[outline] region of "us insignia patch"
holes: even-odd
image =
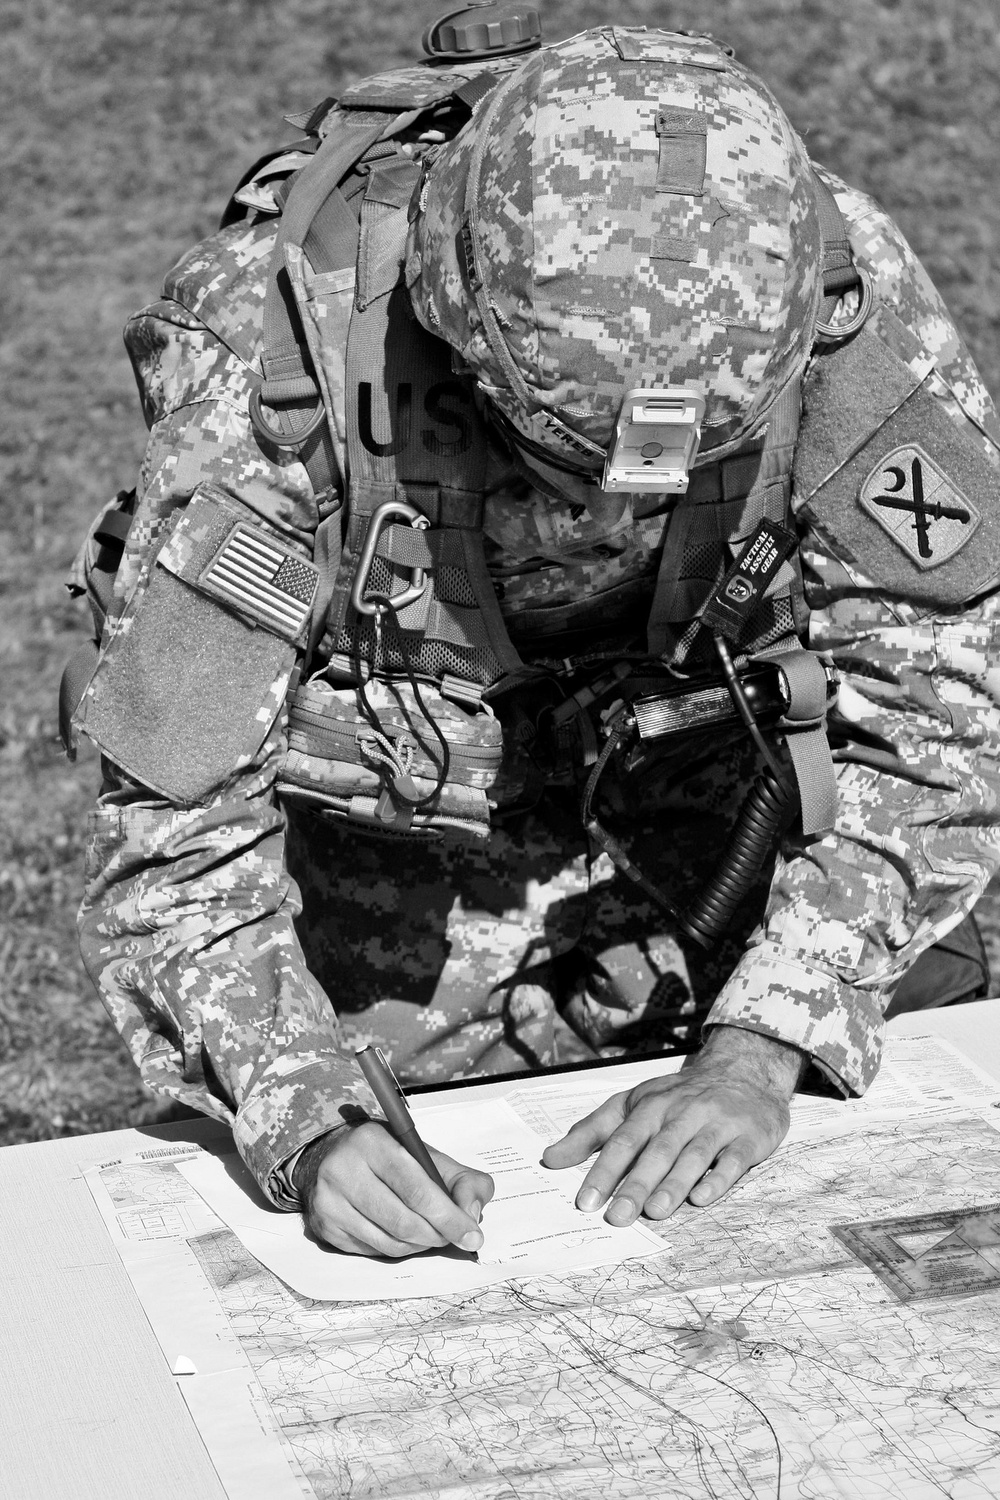
[[[274,545],[259,530],[237,525],[203,576],[203,582],[212,585],[215,591],[229,598],[246,613],[284,634],[294,637],[306,624],[317,587],[318,572],[311,563]]]
[[[981,515],[976,507],[919,445],[907,444],[885,455],[862,483],[858,497],[861,507],[877,522],[921,570],[929,570],[955,556],[969,541],[980,523]]]

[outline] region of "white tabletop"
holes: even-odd
[[[0,1149],[0,1358],[0,1500],[226,1500],[223,1491],[83,1180],[83,1171],[101,1161],[132,1154],[155,1141],[223,1142],[228,1134],[209,1122],[196,1121]],[[917,1035],[930,1032],[951,1040],[1000,1080],[1000,1003],[999,999],[896,1018],[889,1027],[893,1034]],[[623,1086],[620,1068],[606,1069],[609,1093]],[[511,1083],[477,1085],[477,1093],[491,1094],[511,1089]],[[527,1077],[517,1087],[533,1086]]]

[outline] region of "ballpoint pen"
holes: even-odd
[[[450,1196],[449,1191],[426,1146],[420,1137],[400,1086],[382,1052],[377,1046],[368,1046],[356,1052],[356,1060],[372,1090],[393,1136],[422,1168],[434,1183]],[[469,1255],[478,1260],[476,1252],[460,1251]]]

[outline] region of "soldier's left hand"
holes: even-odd
[[[604,1218],[614,1226],[627,1226],[642,1212],[649,1218],[665,1219],[686,1199],[700,1207],[718,1200],[753,1166],[767,1158],[782,1140],[789,1126],[788,1104],[807,1062],[796,1049],[757,1033],[719,1026],[711,1032],[702,1051],[689,1059],[679,1073],[645,1081],[629,1091],[614,1095],[543,1152],[544,1165],[557,1169],[584,1162],[596,1150],[600,1151],[575,1198],[579,1209],[592,1213],[608,1203]]]

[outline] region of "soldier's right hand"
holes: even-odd
[[[369,1121],[359,1125],[340,1128],[308,1146],[295,1167],[294,1182],[301,1199],[307,1227],[320,1240],[343,1252],[397,1258],[450,1244],[468,1252],[477,1251],[484,1241],[479,1225],[483,1206],[493,1197],[494,1185],[488,1174],[466,1167],[432,1148],[431,1154],[449,1192],[442,1192],[381,1122]]]

